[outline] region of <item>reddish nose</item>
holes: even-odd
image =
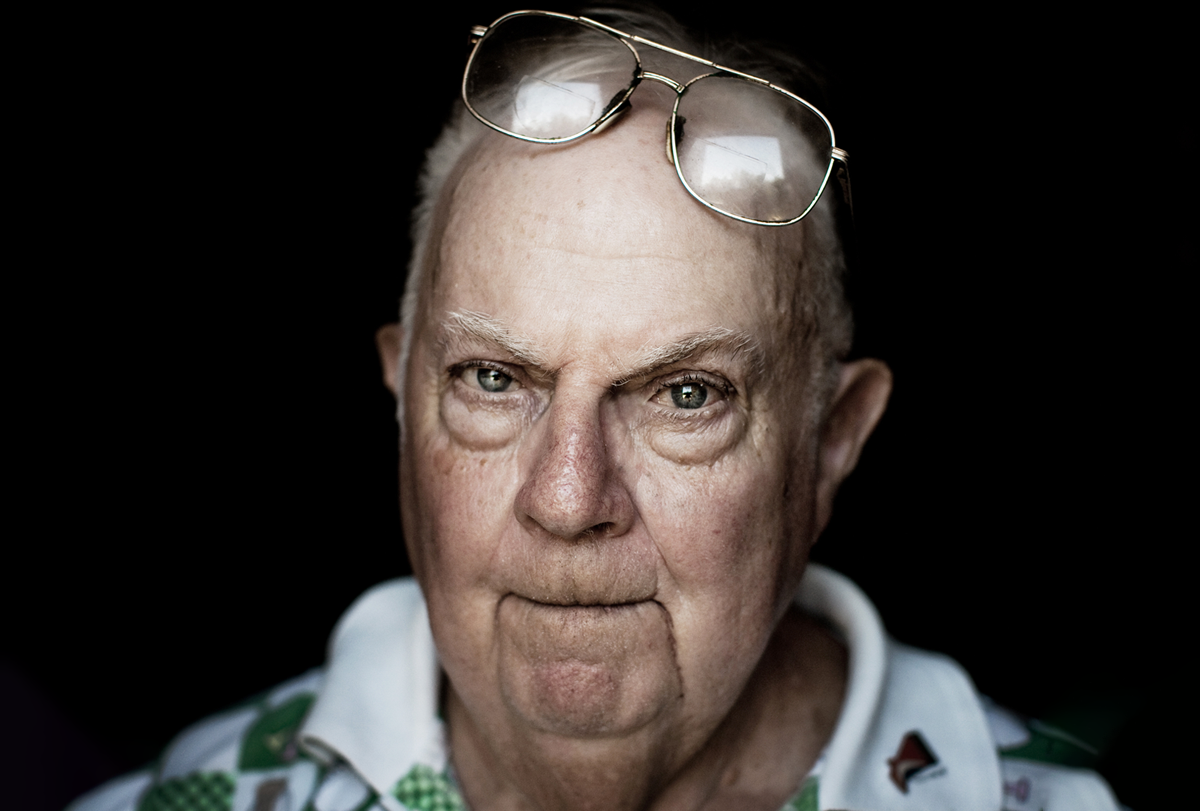
[[[572,403],[564,396],[556,399],[539,420],[540,424],[530,436],[532,461],[517,497],[516,507],[523,524],[536,524],[554,536],[569,540],[599,534],[616,536],[625,533],[631,526],[634,513],[633,505],[607,442],[598,403]]]

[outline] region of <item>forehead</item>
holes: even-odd
[[[488,132],[465,159],[455,181],[449,186],[438,223],[440,238],[423,294],[435,327],[446,311],[470,311],[517,322],[531,330],[569,327],[569,332],[644,343],[659,337],[670,340],[686,332],[725,327],[757,332],[764,344],[794,319],[801,294],[798,283],[804,224],[775,229],[741,223],[709,211],[685,192],[664,152],[665,112],[652,108],[634,111],[607,131],[564,146],[533,145]]]

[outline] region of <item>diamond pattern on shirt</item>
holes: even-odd
[[[138,811],[231,811],[235,782],[233,775],[225,772],[198,772],[181,777],[172,778],[149,788],[138,806]]]
[[[417,764],[403,777],[394,786],[391,793],[407,808],[417,811],[465,811],[465,806],[456,789],[445,774],[435,772],[431,767],[423,764]]]

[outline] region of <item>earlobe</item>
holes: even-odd
[[[398,394],[397,378],[399,361],[403,336],[403,331],[398,323],[391,323],[380,328],[376,334],[376,341],[382,367],[384,384],[394,395]]]
[[[841,365],[838,385],[825,416],[820,442],[817,490],[817,525],[819,530],[823,530],[831,515],[834,497],[839,486],[855,467],[862,448],[885,410],[892,386],[892,374],[883,362],[872,359],[864,359]]]

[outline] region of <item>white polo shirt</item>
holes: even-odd
[[[188,728],[168,747],[155,769],[118,779],[74,802],[69,811],[298,811],[311,808],[315,811],[460,811],[465,807],[454,783],[443,722],[437,714],[440,671],[423,598],[414,579],[398,579],[374,587],[359,598],[335,628],[327,667],[286,683],[256,700]],[[1087,747],[1060,731],[1020,719],[980,698],[963,669],[949,658],[900,645],[887,637],[875,608],[851,581],[814,563],[806,572],[795,602],[838,632],[849,650],[849,679],[842,715],[825,752],[784,811],[1117,811],[1121,808],[1102,779],[1093,772],[1062,765]]]

